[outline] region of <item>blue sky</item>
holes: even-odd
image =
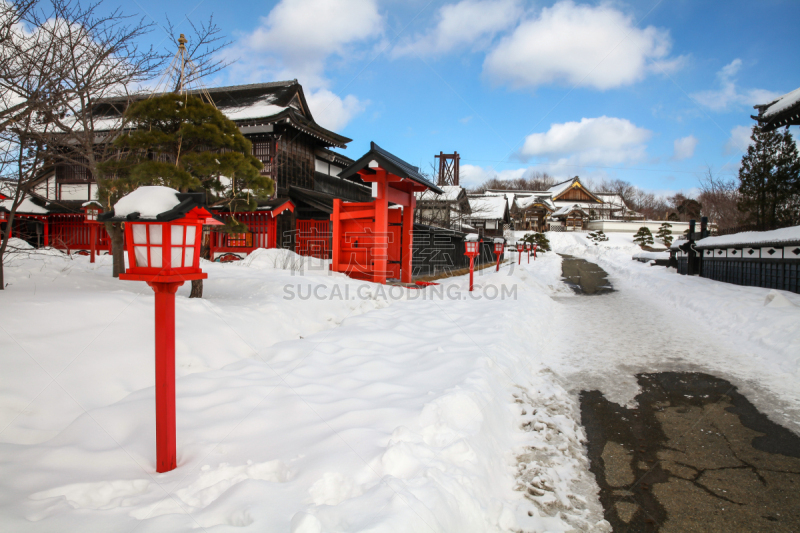
[[[462,1],[392,0],[173,1],[137,0],[124,6],[127,13],[139,13],[161,24],[167,15],[183,31],[188,31],[185,15],[197,23],[211,16],[234,42],[225,53],[237,62],[207,85],[234,84],[297,78],[303,85],[317,122],[354,139],[344,153],[354,159],[365,153],[371,140],[428,171],[436,153],[458,151],[462,157],[462,185],[472,186],[489,177],[515,177],[530,171],[546,171],[557,177],[622,178],[653,192],[692,191],[708,164],[717,172],[735,174],[748,140],[753,106],[800,87],[800,59],[796,53],[800,2],[775,0],[706,2],[684,0],[627,2],[527,2],[512,0],[466,0]],[[166,36],[160,27],[148,37],[156,45]]]

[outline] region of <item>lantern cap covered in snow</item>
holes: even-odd
[[[498,243],[502,244],[506,241],[505,240],[504,238],[497,237],[496,239],[495,237],[493,242],[497,244]]]
[[[181,193],[174,189],[161,186],[145,186],[137,189],[120,199],[109,213],[104,213],[97,218],[102,221],[139,221],[168,222],[186,217],[192,210],[197,209],[194,214],[206,224],[215,225],[223,224],[214,218],[212,213],[205,209],[205,193]]]
[[[465,241],[470,241],[470,242],[479,240],[479,235],[477,234],[467,234],[465,238]]]

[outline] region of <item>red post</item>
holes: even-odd
[[[412,283],[412,277],[413,236],[413,224],[415,205],[416,200],[413,192],[409,194],[409,205],[403,207],[402,232],[401,245],[402,243],[402,250],[401,281],[404,283]]]
[[[518,265],[521,264],[521,259],[522,249],[518,247]]]
[[[184,282],[147,282],[155,292],[155,370],[156,422],[157,472],[161,473],[176,469],[176,428],[175,385],[175,292]]]
[[[470,254],[469,258],[470,262],[470,272],[469,291],[472,292],[473,290],[473,285],[474,263],[474,256]]]
[[[90,256],[90,263],[95,263],[96,247],[96,241],[97,229],[96,224],[92,223],[90,229],[90,251],[91,249]]]
[[[501,252],[497,254],[497,259],[496,272],[499,271],[499,267],[501,260],[501,259],[504,254],[505,253]]]
[[[49,218],[44,218],[44,245],[45,247],[49,246]]]
[[[374,237],[375,241],[373,248],[373,282],[377,283],[386,284],[388,265],[388,234],[389,230],[388,221],[388,207],[389,209],[387,175],[386,171],[379,171],[380,178],[377,182],[377,197],[374,201],[375,207]]]
[[[526,246],[528,262],[529,265],[530,263],[530,247],[528,247]]]
[[[534,262],[536,259],[536,253],[537,247],[535,244],[533,248],[533,252]]]

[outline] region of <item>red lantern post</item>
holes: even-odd
[[[497,256],[497,260],[496,271],[499,271],[499,267],[502,257],[504,253],[504,239],[500,238],[494,238],[494,251]]]
[[[526,247],[528,262],[529,265],[530,263],[530,259],[531,245],[530,243],[526,243]]]
[[[537,244],[533,244],[533,253],[534,261],[536,260],[537,254]]]
[[[470,271],[469,292],[473,291],[474,260],[477,255],[479,255],[479,238],[477,234],[469,234],[465,239],[465,255],[469,256],[470,264]]]
[[[8,222],[8,213],[7,209],[1,206],[0,207],[0,224],[3,224]],[[0,230],[0,238],[2,238],[3,232],[1,227]]]
[[[82,209],[84,213],[86,223],[90,225],[90,263],[94,263],[96,254],[97,227],[101,222],[97,219],[102,212],[102,205],[95,201],[91,201],[83,204]]]
[[[112,212],[100,220],[124,220],[129,269],[118,277],[123,280],[145,281],[155,292],[155,368],[157,472],[166,472],[176,468],[175,362],[175,293],[184,282],[209,277],[198,267],[203,225],[222,225],[201,204],[203,195],[183,194],[165,187],[141,187],[115,204],[115,211],[121,211],[124,216],[118,217]],[[161,213],[144,212],[148,205],[162,207],[171,203],[173,208]]]
[[[522,253],[524,250],[524,243],[517,242],[518,260],[518,265],[522,264],[521,263],[521,257]]]

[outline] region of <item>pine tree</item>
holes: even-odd
[[[543,253],[551,250],[549,241],[546,236],[542,233],[529,233],[524,236],[522,240],[524,242],[536,245],[538,250]]]
[[[641,227],[635,235],[634,234],[633,242],[644,248],[645,246],[654,244],[654,240],[651,231],[646,227]]]
[[[241,133],[235,124],[212,105],[192,96],[172,93],[138,101],[127,109],[125,115],[132,129],[115,140],[114,145],[119,151],[119,157],[101,166],[102,177],[98,181],[99,195],[113,205],[119,198],[143,185],[162,185],[184,191],[205,191],[208,199],[218,205],[226,205],[233,214],[227,225],[227,231],[237,233],[247,231],[247,227],[235,219],[235,212],[256,210],[258,199],[268,199],[273,193],[273,180],[260,174],[263,163],[251,154],[252,145]],[[193,282],[192,294],[202,293],[202,284]]]
[[[667,248],[669,248],[673,240],[671,227],[673,226],[665,221],[660,227],[656,235],[657,238],[662,241]]]
[[[753,141],[742,161],[739,173],[741,198],[738,207],[748,218],[751,223],[767,228],[786,226],[800,224],[800,156],[791,134],[787,127],[782,133],[778,131],[764,132],[755,125],[751,137]]]

